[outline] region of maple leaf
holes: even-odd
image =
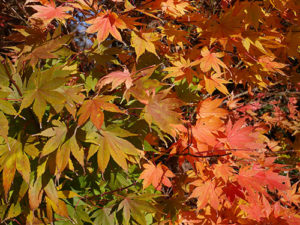
[[[31,210],[37,209],[39,206],[42,200],[43,195],[42,182],[42,176],[38,176],[36,180],[32,179],[29,185],[28,195],[29,201],[29,205]]]
[[[97,152],[97,159],[99,168],[103,174],[111,157],[112,157],[115,162],[122,168],[127,171],[128,167],[127,161],[136,162],[136,158],[140,155],[140,151],[136,148],[129,142],[117,136],[126,137],[133,135],[129,133],[120,128],[116,130],[115,129],[111,130],[107,129],[101,131],[101,135],[94,133],[90,138],[89,136],[88,142],[92,143],[92,146],[90,148],[87,159],[88,159],[92,156]]]
[[[226,182],[228,182],[230,177],[233,176],[234,172],[233,168],[227,164],[225,164],[218,162],[218,164],[215,164],[214,169],[214,173],[217,178],[221,178]]]
[[[4,137],[4,139],[7,144],[9,143],[8,139],[9,123],[7,119],[3,113],[4,112],[0,111],[0,128],[1,126],[0,135],[3,139]],[[11,147],[9,146],[8,146],[9,148]]]
[[[182,105],[182,103],[179,99],[175,98],[167,98],[167,95],[169,90],[167,89],[165,90],[160,92],[156,94],[150,96],[150,97],[146,103],[146,105],[144,109],[144,118],[149,125],[150,127],[152,123],[153,123],[158,126],[161,130],[173,136],[175,136],[176,132],[176,128],[182,127],[181,126],[181,115],[174,110],[177,109]]]
[[[126,25],[123,20],[120,19],[117,14],[113,12],[108,11],[104,13],[100,13],[96,18],[86,21],[91,24],[93,24],[85,31],[88,33],[93,33],[97,32],[97,39],[99,43],[103,42],[108,36],[110,34],[119,41],[122,42],[122,38],[121,35],[117,29],[117,28],[121,29],[125,29]]]
[[[42,152],[41,157],[45,156],[51,153],[60,147],[60,146],[65,140],[65,138],[67,133],[67,129],[66,124],[57,120],[53,120],[52,123],[55,126],[42,131],[41,133],[37,134],[38,135],[46,137],[50,137],[50,138],[46,143],[43,148]]]
[[[226,132],[225,130],[226,138],[219,138],[220,141],[226,144],[228,143],[230,147],[231,148],[235,149],[239,149],[247,151],[253,149],[251,150],[259,149],[263,147],[263,144],[259,141],[258,137],[258,133],[253,130],[255,129],[251,126],[244,127],[245,122],[245,118],[241,118],[233,125],[231,120],[229,120],[226,126]],[[242,154],[240,156],[246,157],[250,157],[244,154],[243,155],[243,151],[232,152],[236,155]]]
[[[69,163],[71,150],[76,151],[74,152],[79,153],[79,148],[76,142],[74,135],[63,144],[59,147],[56,153],[56,179],[60,179],[59,178],[61,174]],[[80,162],[83,163],[83,159],[84,153],[85,152],[81,151],[81,156]],[[78,154],[75,155],[78,156]]]
[[[286,191],[290,189],[290,183],[288,178],[272,171],[273,170],[266,170],[262,168],[258,165],[254,165],[253,167],[247,166],[249,167],[244,167],[239,173],[237,180],[240,185],[241,186],[245,188],[250,196],[251,197],[255,196],[255,192],[259,192],[268,197],[268,193],[266,189],[267,186],[269,190],[273,191],[277,190],[282,191]]]
[[[56,154],[56,179],[59,179],[60,176],[63,171],[66,167],[70,161],[70,155],[72,152],[72,154],[77,161],[78,161],[83,168],[84,164],[84,153],[83,148],[80,148],[77,142],[76,137],[76,131],[71,138],[70,138],[61,145],[59,146],[57,151]]]
[[[155,46],[153,42],[157,41],[159,39],[158,35],[152,32],[147,32],[149,33],[143,32],[136,32],[132,31],[131,34],[131,45],[135,48],[136,56],[137,54],[136,60],[137,62],[139,58],[145,51],[146,50],[156,55],[157,57],[156,49],[155,51]]]
[[[29,184],[30,174],[31,169],[30,168],[30,163],[28,158],[26,154],[23,152],[22,147],[22,143],[14,139],[9,137],[8,140],[8,144],[6,144],[0,143],[0,162],[1,168],[0,166],[0,171],[3,170],[2,174],[3,176],[2,185],[3,183],[4,192],[6,197],[14,179],[15,173],[17,171],[21,174],[24,180],[27,184]]]
[[[42,20],[45,25],[47,25],[54,19],[56,19],[62,21],[71,17],[73,17],[71,15],[66,13],[66,12],[71,11],[73,11],[73,7],[63,6],[56,7],[55,2],[52,0],[49,1],[51,2],[45,2],[44,6],[37,5],[29,6],[33,8],[37,11],[37,12],[31,16],[31,18],[38,19]]]
[[[212,116],[213,117],[208,117],[198,120],[196,124],[192,129],[192,131],[193,135],[199,144],[200,141],[200,146],[203,142],[204,143],[210,146],[214,146],[218,143],[216,137],[213,133],[214,132],[216,132],[223,124],[221,120]],[[201,151],[199,147],[197,151]],[[205,149],[202,150],[205,151]]]
[[[197,209],[199,210],[205,207],[208,203],[209,203],[217,212],[219,204],[219,200],[218,195],[216,191],[216,186],[214,181],[209,180],[204,183],[200,180],[197,180],[189,184],[195,186],[196,186],[189,198],[196,198],[198,199],[197,204]]]
[[[272,211],[272,209],[268,200],[263,196],[260,197],[260,195],[256,193],[252,198],[250,198],[247,205],[240,205],[241,209],[247,213],[249,218],[252,218],[253,220],[260,221],[263,219],[261,218],[268,218],[270,215]]]
[[[66,50],[62,47],[71,40],[72,36],[73,35],[64,35],[64,36],[51,39],[52,40],[47,40],[43,41],[40,45],[35,44],[27,48],[27,49],[29,49],[23,52],[27,54],[24,60],[30,60],[30,65],[35,66],[39,59],[49,59],[56,58],[64,54],[63,52],[67,52],[71,50]],[[35,34],[30,36],[34,36],[35,39],[40,38],[39,41],[40,43],[40,39],[41,33],[40,33]],[[64,51],[59,51],[58,51],[59,49]]]
[[[128,89],[133,85],[132,81],[131,74],[126,68],[123,72],[121,71],[117,71],[110,73],[99,80],[97,85],[100,90],[103,86],[104,86],[110,83],[112,83],[111,91],[112,90],[116,89],[116,87],[123,83],[125,83],[126,89]]]
[[[76,115],[77,109],[76,104],[82,104],[84,100],[84,95],[80,93],[82,89],[81,87],[76,87],[74,86],[70,87],[63,87],[62,89],[62,93],[64,96],[66,100],[65,108],[71,113],[74,118],[76,117]]]
[[[158,66],[155,66],[148,69],[143,70],[137,73],[138,72],[132,72],[132,74],[136,74],[134,75],[140,79],[134,79],[133,85],[129,90],[124,93],[126,99],[128,102],[131,95],[132,95],[141,102],[145,104],[148,102],[149,97],[149,93],[151,93],[157,88],[161,85],[163,85],[162,83],[157,80],[151,79],[150,78],[150,77],[157,67]]]
[[[116,97],[110,96],[99,96],[101,97],[96,97],[92,99],[86,100],[83,103],[81,107],[78,112],[79,117],[78,120],[78,124],[79,126],[83,125],[90,117],[92,123],[94,124],[97,129],[101,129],[101,127],[104,121],[104,115],[103,110],[109,111],[112,112],[123,113],[123,111],[118,108],[115,104],[107,102],[112,100]]]
[[[209,93],[211,96],[215,89],[216,89],[223,93],[223,94],[228,95],[229,93],[225,85],[223,85],[231,82],[225,80],[219,77],[223,74],[214,73],[216,74],[211,75],[210,77],[204,76],[205,83],[205,87],[208,93]]]
[[[142,225],[146,225],[147,224],[144,212],[143,211],[152,213],[156,211],[154,207],[148,202],[145,200],[150,199],[154,196],[145,194],[141,195],[132,194],[128,194],[123,198],[125,199],[120,202],[118,209],[119,210],[123,209],[123,217],[124,215],[125,224],[129,224],[130,217],[134,218],[138,223]]]
[[[188,33],[184,30],[180,30],[180,26],[177,26],[170,23],[168,23],[163,26],[157,28],[161,29],[161,31],[163,36],[166,36],[168,43],[169,44],[176,44],[182,48],[183,50],[183,44],[186,43],[190,44],[186,37],[187,37]]]
[[[196,65],[198,62],[196,61],[191,63],[189,59],[186,60],[182,57],[180,57],[180,60],[172,62],[172,65],[173,63],[174,67],[168,67],[164,69],[164,71],[171,72],[166,76],[163,78],[166,79],[170,77],[175,77],[175,80],[182,79],[186,77],[187,80],[190,84],[192,81],[194,75],[195,77],[196,73],[191,67]]]
[[[187,10],[185,9],[189,6],[188,2],[182,1],[170,0],[166,0],[161,3],[161,7],[162,11],[163,11],[168,14],[176,18],[177,17],[183,16]]]
[[[200,67],[203,72],[208,72],[212,67],[219,75],[221,72],[220,66],[227,69],[227,66],[218,58],[220,58],[224,56],[224,54],[220,52],[216,53],[210,52],[206,46],[201,49],[201,53],[202,57],[199,61],[200,63]]]
[[[171,187],[172,185],[171,181],[168,179],[176,176],[164,165],[160,162],[156,167],[152,162],[149,162],[143,165],[144,169],[145,168],[143,172],[141,174],[139,178],[140,179],[144,179],[143,183],[143,187],[144,189],[148,187],[151,183],[157,190],[161,190],[163,184],[164,185],[168,187]]]
[[[280,74],[285,76],[285,74],[281,69],[287,66],[287,65],[282,63],[274,62],[274,58],[269,56],[261,56],[258,61],[263,67],[265,71],[276,72],[280,73]]]
[[[188,2],[184,1],[170,0],[159,0],[155,1],[152,1],[150,5],[150,7],[156,9],[161,10],[165,13],[175,18],[178,17],[183,16],[186,12],[187,11],[186,8],[190,6],[189,5]],[[147,6],[148,8],[148,5]]]
[[[218,118],[224,118],[227,116],[228,112],[226,109],[219,108],[219,107],[223,101],[223,99],[216,99],[208,98],[203,101],[200,102],[197,107],[197,116],[201,118],[211,117],[212,116]]]
[[[35,70],[37,71],[33,74],[31,76],[26,87],[24,95],[21,106],[20,105],[19,113],[25,108],[29,107],[33,102],[33,112],[37,115],[40,123],[46,109],[47,103],[48,101],[56,111],[56,112],[60,112],[63,108],[63,104],[65,101],[65,97],[59,92],[58,88],[64,84],[66,80],[66,78],[72,71],[67,68],[63,68],[60,64],[59,66],[55,66],[50,69],[43,71]]]

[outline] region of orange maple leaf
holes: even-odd
[[[213,116],[219,118],[223,118],[227,116],[228,112],[226,109],[219,108],[223,100],[224,99],[215,99],[209,98],[199,103],[197,109],[198,117],[203,118],[209,117]]]
[[[196,198],[198,199],[197,204],[197,209],[199,210],[205,207],[208,203],[216,210],[218,210],[219,202],[218,195],[216,190],[216,186],[214,181],[209,180],[204,183],[200,180],[197,180],[193,182],[192,181],[191,185],[196,186],[189,198]]]
[[[181,79],[183,79],[185,76],[189,83],[192,83],[193,76],[197,75],[196,74],[196,72],[191,68],[194,66],[199,62],[195,61],[191,63],[189,59],[186,60],[182,57],[179,58],[181,59],[173,62],[171,63],[175,66],[173,67],[168,67],[163,70],[169,72],[171,72],[163,79],[166,79],[170,77],[175,77],[176,80]]]
[[[131,73],[127,70],[129,69],[125,69],[122,73],[122,71],[117,71],[110,73],[99,80],[99,81],[97,85],[99,88],[100,89],[104,86],[110,83],[112,84],[111,90],[113,90],[118,86],[123,83],[125,83],[126,89],[128,89],[133,85],[133,81],[131,77]]]
[[[119,41],[122,42],[122,38],[121,35],[117,29],[117,28],[121,29],[125,29],[126,25],[123,20],[120,19],[117,14],[113,12],[108,11],[104,13],[100,13],[97,17],[93,19],[88,21],[88,23],[93,24],[85,31],[88,33],[93,33],[97,32],[97,39],[99,43],[103,42],[108,36],[110,34]]]
[[[100,129],[104,121],[104,115],[103,110],[114,112],[123,113],[115,104],[107,102],[113,99],[115,98],[111,96],[101,96],[103,97],[98,97],[84,101],[81,107],[78,112],[79,117],[78,121],[78,125],[80,126],[82,125],[90,118],[92,122],[96,127],[98,129]]]
[[[200,67],[203,72],[208,72],[212,67],[217,73],[221,73],[221,71],[220,66],[224,68],[228,68],[227,67],[219,58],[220,58],[224,56],[224,54],[220,52],[216,53],[214,53],[208,50],[208,49],[206,46],[201,49],[201,55],[204,57],[200,59]]]
[[[62,21],[71,17],[73,16],[70,16],[72,15],[65,13],[69,11],[73,11],[73,7],[62,6],[56,7],[56,6],[53,0],[49,1],[51,2],[46,2],[45,1],[44,6],[38,5],[29,6],[31,7],[37,11],[36,13],[31,16],[31,18],[38,19],[42,20],[45,25],[47,25],[54,19],[56,19]]]
[[[263,67],[265,71],[276,72],[280,73],[282,75],[286,75],[281,69],[287,66],[286,64],[275,62],[273,57],[265,56],[261,56],[258,61]]]
[[[215,132],[223,125],[222,121],[218,118],[212,116],[210,117],[203,118],[198,120],[196,124],[192,129],[193,134],[198,144],[197,145],[205,143],[205,144],[210,146],[214,146],[218,143],[216,138],[213,132]],[[203,151],[205,151],[205,147],[204,149],[202,145]],[[201,151],[199,147],[198,147],[198,151]]]
[[[225,85],[224,84],[230,83],[230,82],[221,78],[220,79],[221,74],[216,73],[208,77],[204,76],[205,83],[205,87],[208,93],[209,93],[211,96],[215,89],[216,89],[223,93],[223,94],[228,95],[229,93]]]
[[[144,179],[143,183],[143,187],[144,189],[148,187],[151,183],[157,190],[161,190],[162,186],[162,184],[168,187],[171,187],[172,185],[171,181],[168,179],[176,176],[164,165],[160,163],[156,166],[151,162],[148,163],[144,164],[143,166],[145,169],[141,174],[139,178],[140,179]]]

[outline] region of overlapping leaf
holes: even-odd
[[[103,110],[110,111],[110,112],[123,113],[123,111],[118,108],[115,104],[111,103],[108,102],[112,100],[116,97],[110,96],[101,96],[99,97],[95,97],[95,98],[84,101],[81,107],[78,112],[79,117],[78,120],[78,124],[79,126],[83,125],[90,117],[92,123],[94,124],[97,129],[100,129],[104,121],[104,115]]]

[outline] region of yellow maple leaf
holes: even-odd
[[[152,42],[159,40],[158,35],[154,34],[156,33],[148,32],[149,33],[135,32],[133,31],[131,34],[131,43],[135,50],[137,56],[136,60],[138,61],[139,57],[146,52],[144,51],[146,50],[154,54],[157,56],[158,56],[156,52],[154,43]]]

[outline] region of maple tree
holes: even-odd
[[[3,224],[147,224],[300,224],[300,171],[300,117],[298,100],[300,85],[300,2],[296,0],[112,0],[33,0],[11,1],[0,0],[0,110],[0,224]]]

